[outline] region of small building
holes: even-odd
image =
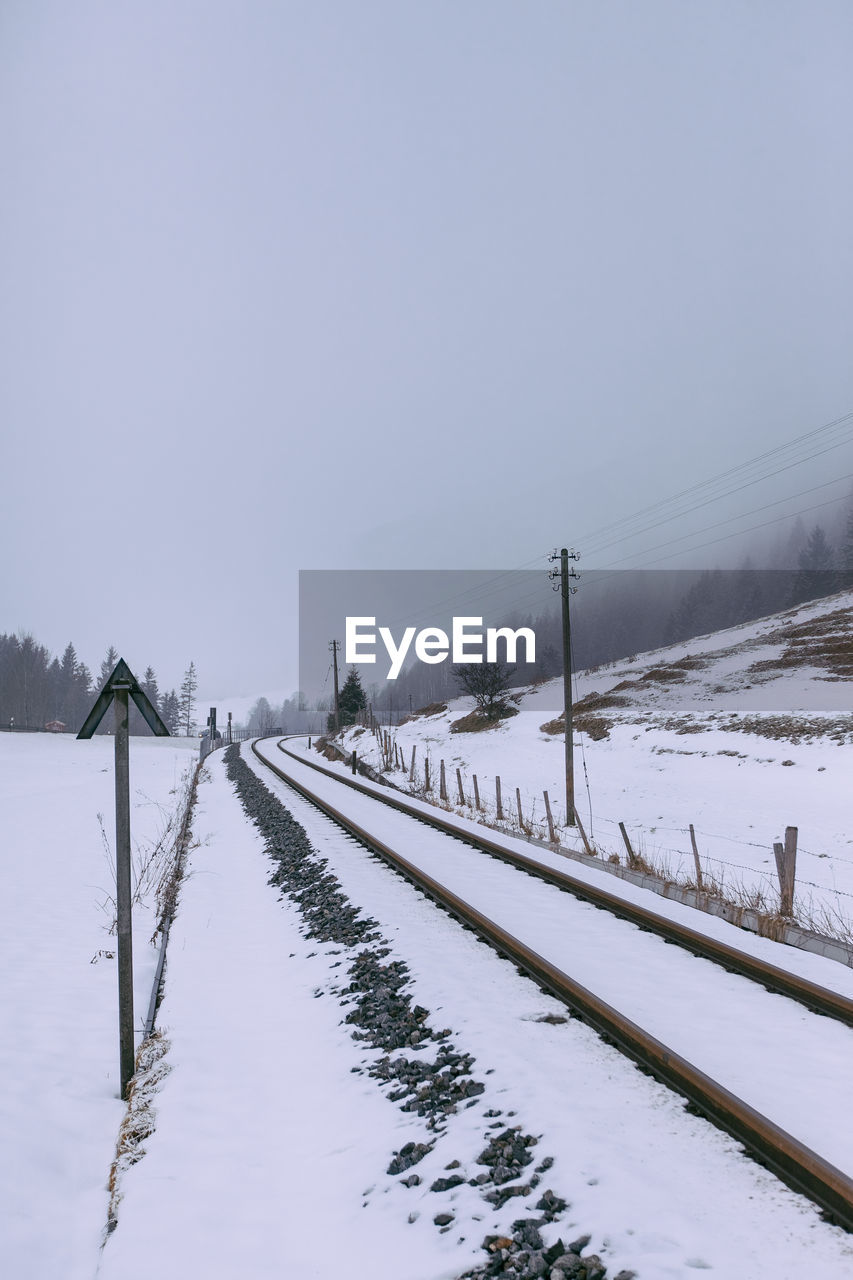
[[[66,731],[66,724],[57,720],[48,721],[44,726],[45,730],[56,733],[61,733]]]

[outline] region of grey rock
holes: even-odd
[[[465,1180],[457,1174],[448,1178],[441,1178],[437,1179],[431,1184],[430,1189],[433,1192],[444,1192],[462,1184]]]

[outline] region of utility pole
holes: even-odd
[[[559,576],[559,589],[561,593],[562,614],[563,668],[564,702],[566,798],[567,826],[576,826],[574,787],[573,751],[571,639],[570,624],[569,597],[578,589],[571,585],[571,581],[580,578],[573,567],[569,570],[568,559],[578,560],[580,555],[563,548],[559,554],[560,568],[551,570],[550,575],[553,581]],[[554,562],[557,558],[556,550],[550,558]]]
[[[340,645],[340,641],[336,640],[329,641],[329,647],[333,654],[334,680],[334,710],[335,732],[339,732],[340,728],[339,695],[339,685],[337,655]]]

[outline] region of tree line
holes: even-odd
[[[853,504],[834,533],[817,523],[809,531],[798,518],[772,551],[762,556],[768,567],[756,568],[748,554],[735,569],[591,571],[581,575],[580,590],[571,600],[573,670],[583,670],[767,616],[853,586]],[[417,662],[404,669],[397,680],[371,683],[365,693],[382,721],[398,722],[413,709],[459,696],[459,672],[449,661],[431,666]],[[510,688],[562,675],[562,625],[559,605],[544,603],[539,610],[513,611],[501,620],[500,626],[532,628],[536,637],[536,659],[534,663],[516,662],[508,674]],[[549,587],[543,576],[543,603]]]
[[[0,727],[4,730],[44,728],[48,724],[60,724],[68,731],[78,732],[120,656],[113,646],[109,647],[96,677],[78,655],[72,642],[68,644],[61,658],[54,657],[30,634],[0,634]],[[140,680],[140,686],[155,707],[171,734],[190,736],[195,730],[195,698],[198,682],[194,664],[190,662],[179,690],[172,689],[161,693],[154,669],[149,664]],[[131,734],[151,733],[138,710],[131,706],[128,727]],[[112,732],[112,718],[107,714],[97,732]]]

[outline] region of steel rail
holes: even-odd
[[[261,763],[315,807],[374,852],[465,925],[479,934],[484,940],[572,1010],[644,1070],[687,1099],[702,1115],[743,1145],[749,1154],[791,1188],[813,1201],[830,1220],[853,1233],[853,1179],[806,1146],[576,981],[352,820],[263,756],[254,741],[251,748]]]
[[[277,747],[287,756],[390,807],[426,823],[551,884],[594,906],[608,911],[729,970],[759,983],[772,992],[787,996],[815,1012],[835,1019],[853,1027],[853,999],[808,980],[641,906],[632,903],[602,888],[586,883],[567,872],[548,867],[525,854],[511,850],[484,835],[466,831],[437,815],[425,813],[398,795],[382,794],[353,779],[331,772],[315,762],[306,760],[284,747],[280,740]]]

